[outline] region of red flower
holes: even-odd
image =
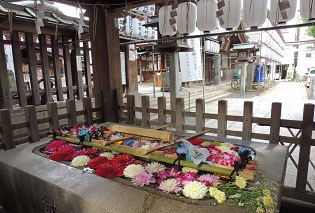
[[[56,151],[62,146],[66,144],[66,142],[61,140],[55,140],[51,142],[46,146],[45,150],[49,153],[55,152]]]
[[[93,169],[95,169],[102,164],[109,161],[107,158],[99,156],[98,156],[94,158],[88,162],[87,166]]]
[[[119,163],[125,166],[128,166],[130,164],[134,161],[134,159],[131,155],[124,153],[122,154],[117,155],[111,160],[112,162],[115,161],[117,163]]]
[[[196,145],[201,146],[201,145],[204,141],[205,140],[198,138],[194,138],[196,139],[191,139],[190,142],[194,145]]]
[[[73,157],[74,153],[75,155],[76,149],[73,147],[63,147],[65,148],[61,148],[56,152],[49,156],[51,160],[58,161],[70,161]]]
[[[96,175],[101,176],[107,178],[113,178],[119,176],[123,176],[123,172],[125,168],[125,166],[120,163],[118,163],[115,161],[109,161],[102,164],[96,168],[95,173]]]
[[[100,151],[99,149],[95,148],[89,148],[84,151],[86,151],[86,155],[91,158],[92,158],[98,155]]]

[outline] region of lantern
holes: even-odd
[[[218,4],[222,6],[221,8],[219,7],[218,9],[217,16],[219,20],[219,23],[221,27],[226,29],[227,30],[231,30],[234,28],[238,27],[240,23],[241,11],[241,0],[220,0]]]
[[[124,24],[125,22],[125,36],[130,37],[132,32],[132,18],[130,16],[126,16],[125,19]]]
[[[178,32],[182,34],[187,35],[194,32],[196,27],[197,13],[197,6],[194,4],[190,2],[184,2],[180,4],[179,3],[177,10],[177,28]]]
[[[293,19],[295,15],[297,4],[297,0],[274,0],[270,1],[270,17],[273,22],[278,23],[285,23]],[[304,0],[301,0],[301,2],[304,2]]]
[[[262,26],[264,23],[267,17],[267,6],[268,0],[244,0],[243,3],[243,18],[244,24],[252,28],[256,28]]]
[[[146,14],[144,15],[150,16],[148,17],[153,16],[154,16],[155,8],[155,4],[153,4],[145,6],[147,7]]]
[[[131,36],[134,37],[138,37],[139,35],[139,20],[136,18],[132,18],[132,27]]]
[[[258,49],[257,49],[255,44],[251,43],[244,43],[242,44],[236,44],[233,46],[233,50],[238,52],[238,55],[237,62],[244,62],[253,63],[256,59],[256,53]]]
[[[124,33],[124,19],[122,18],[118,18],[117,21],[118,23],[117,24],[119,32],[119,35],[123,35]]]
[[[217,7],[217,1],[215,0],[200,0],[197,4],[197,12],[198,10],[197,19],[197,26],[199,30],[205,32],[209,32],[216,29],[217,25],[217,19],[216,15]]]
[[[142,25],[146,24],[144,23],[146,22],[142,20],[140,23],[140,38],[144,39],[145,37],[146,27]]]
[[[176,34],[177,28],[177,23],[171,26],[170,22],[171,16],[170,12],[172,11],[172,6],[163,6],[165,7],[161,7],[159,11],[159,31],[162,36],[172,36]]]
[[[307,18],[305,19],[311,20],[315,19],[315,4],[314,0],[301,0],[300,3],[300,14],[302,18]]]
[[[204,43],[204,52],[206,52],[210,51],[210,40],[206,40]]]

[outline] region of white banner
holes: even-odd
[[[125,85],[126,83],[126,77],[125,62],[125,54],[124,52],[120,52],[120,56],[121,68],[121,75],[122,85]]]
[[[196,38],[192,39],[187,39],[187,44],[194,49],[194,52],[179,53],[180,68],[181,70],[182,82],[187,82],[194,81],[203,80],[201,62],[200,42],[200,38]],[[199,35],[200,31],[196,28],[195,32],[190,35]]]

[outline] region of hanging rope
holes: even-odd
[[[314,0],[310,0],[312,1],[309,1],[309,9],[310,7],[309,14],[309,20],[312,19],[312,13]]]
[[[164,20],[163,23],[162,32],[165,33],[166,31],[166,26],[167,28],[166,24],[167,22],[166,17],[167,13],[166,9],[168,5],[169,1],[167,0],[165,2],[164,16]]]
[[[190,6],[189,2],[186,2],[187,6],[186,17],[186,32],[188,32],[188,28],[189,22],[188,23],[189,18],[189,14]]]
[[[98,12],[98,7],[94,5],[93,8],[94,11],[93,16],[93,23],[92,36],[94,42],[95,40],[97,30],[97,26]]]
[[[276,12],[276,18],[275,22],[277,22],[274,24],[278,24],[279,20],[280,6],[279,5],[281,0],[278,0],[278,2]]]
[[[8,14],[9,27],[9,31],[12,36],[12,30],[13,32],[12,27],[13,29],[12,18],[12,0],[9,1]]]
[[[57,3],[56,17],[57,23],[56,21],[55,34],[55,38],[53,39],[57,40],[58,38],[58,33],[59,19],[59,8]]]

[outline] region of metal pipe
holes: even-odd
[[[190,103],[191,101],[190,96],[191,92],[187,89],[183,87],[182,88],[182,89],[188,92],[189,103],[188,106],[190,110],[190,105],[191,107]]]
[[[206,60],[205,53],[205,49],[203,45],[203,48],[201,47],[201,51],[203,58],[203,99],[205,99],[205,58]],[[205,45],[205,40],[206,40],[205,37],[203,40]],[[203,49],[203,52],[202,50]]]
[[[155,56],[153,52],[152,53],[152,63],[153,77],[153,90],[154,98],[156,96],[155,93],[156,93],[155,82]],[[154,49],[154,45],[152,45],[152,51]]]

